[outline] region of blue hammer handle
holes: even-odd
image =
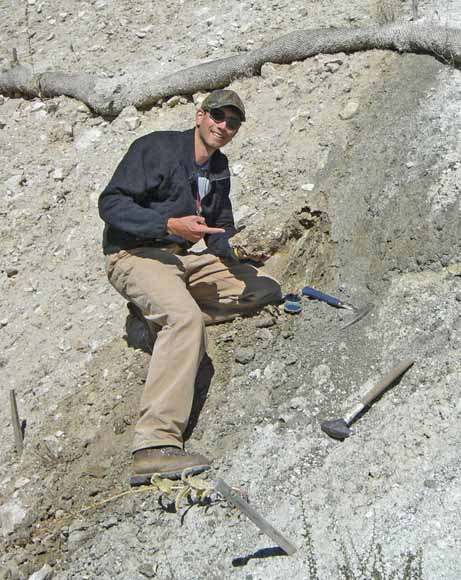
[[[344,302],[339,299],[315,289],[315,288],[309,286],[305,286],[302,291],[302,294],[311,298],[320,300],[327,303],[332,306],[339,307],[344,307]]]

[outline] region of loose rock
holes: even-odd
[[[53,569],[47,564],[45,564],[40,570],[32,574],[29,578],[29,580],[50,580],[53,576]]]
[[[255,352],[252,348],[246,347],[238,347],[234,352],[234,357],[235,361],[243,365],[247,364],[252,361],[255,357]]]
[[[350,101],[339,115],[341,119],[346,120],[350,119],[355,116],[358,111],[359,107],[359,103],[358,103],[354,101]]]

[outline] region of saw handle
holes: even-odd
[[[383,392],[401,375],[409,368],[414,364],[415,360],[410,358],[404,360],[397,366],[390,371],[371,389],[365,394],[361,400],[361,402],[365,407],[368,406]]]
[[[315,289],[315,288],[309,286],[305,286],[302,291],[302,294],[311,298],[319,300],[327,303],[332,306],[339,307],[344,307],[344,302],[339,299]]]

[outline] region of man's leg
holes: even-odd
[[[189,255],[185,262],[187,269],[188,288],[203,312],[207,325],[231,319],[240,314],[250,314],[269,304],[278,304],[281,300],[281,289],[278,282],[250,264],[246,263],[226,263],[211,254],[206,253],[199,255]]]
[[[127,252],[123,252],[109,258],[107,268],[110,281],[123,296],[137,305],[148,319],[161,327],[156,340],[141,401],[140,417],[136,425],[133,451],[169,446],[182,449],[182,435],[188,422],[192,404],[196,374],[206,347],[206,335],[202,313],[187,288],[185,282],[186,272],[181,257],[155,248],[143,248]],[[143,469],[149,466],[149,457],[142,463]],[[172,462],[167,461],[169,467],[179,462],[174,457]],[[205,458],[200,458],[199,462],[206,462]]]

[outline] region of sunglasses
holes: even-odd
[[[226,116],[225,112],[221,109],[217,108],[213,108],[208,111],[211,118],[217,123],[221,123],[225,121],[227,129],[232,130],[237,130],[241,125],[241,120],[239,117],[231,116]]]

